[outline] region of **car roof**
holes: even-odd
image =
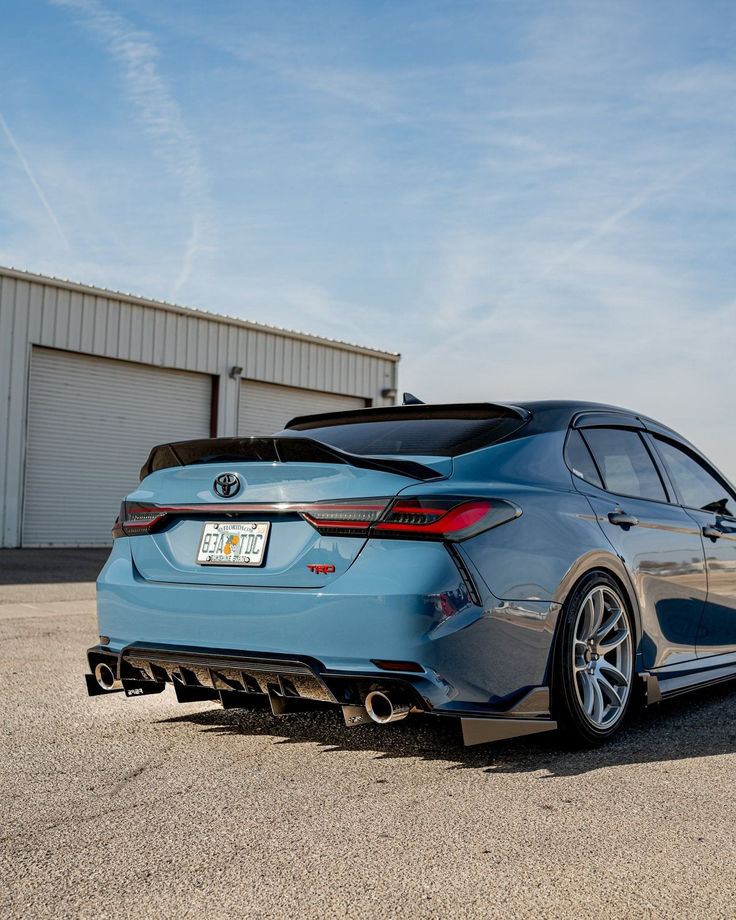
[[[621,421],[637,419],[649,426],[674,434],[675,432],[655,420],[635,411],[617,406],[597,402],[574,400],[523,400],[514,402],[455,403],[422,403],[368,408],[301,416],[291,419],[286,426],[286,430],[302,430],[329,425],[398,419],[442,418],[444,414],[450,417],[483,417],[484,412],[501,414],[525,420],[524,433],[529,434],[566,429],[574,418],[582,413],[603,414],[619,417]]]
[[[519,428],[500,438],[496,443],[547,433],[566,431],[575,421],[575,427],[588,427],[615,426],[643,428],[654,434],[660,434],[688,449],[717,472],[726,483],[730,482],[698,448],[676,430],[644,414],[623,407],[599,402],[575,400],[521,400],[513,403],[501,402],[429,404],[422,403],[359,409],[297,417],[288,422],[281,434],[295,436],[299,432],[320,427],[369,421],[396,420],[414,418],[421,419],[502,417],[519,419]]]
[[[579,417],[581,422],[588,419],[596,424],[613,424],[617,421],[623,424],[637,421],[650,430],[666,434],[686,443],[686,439],[672,428],[638,411],[614,405],[597,402],[570,400],[540,400],[536,401],[520,401],[517,405],[531,413],[532,422],[527,429],[529,433],[543,431],[559,430],[568,427],[573,420]]]

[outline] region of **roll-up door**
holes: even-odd
[[[137,486],[140,469],[152,445],[171,440],[210,436],[211,381],[208,375],[34,347],[32,351],[25,486],[23,501],[23,546],[91,546],[111,543],[110,529],[118,512],[121,498]]]
[[[239,413],[239,434],[243,436],[253,436],[268,435],[281,430],[288,421],[295,416],[352,409],[365,408],[367,403],[363,398],[247,380],[242,380],[241,387]]]

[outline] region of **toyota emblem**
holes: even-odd
[[[237,494],[241,488],[241,482],[237,474],[233,473],[224,473],[217,476],[214,482],[214,491],[220,496],[224,498],[228,498]]]

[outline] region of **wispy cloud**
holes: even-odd
[[[671,192],[691,174],[703,168],[714,158],[715,154],[711,152],[680,169],[673,175],[664,175],[635,194],[612,213],[602,218],[592,230],[552,259],[549,266],[550,270],[568,260],[617,227],[620,223],[660,195]]]
[[[174,178],[180,183],[182,196],[191,209],[191,223],[180,268],[171,288],[171,300],[175,297],[189,279],[195,259],[212,251],[214,231],[213,209],[209,192],[209,184],[196,137],[187,127],[180,108],[157,65],[159,52],[153,37],[147,32],[137,29],[121,15],[107,8],[98,0],[50,0],[55,5],[69,8],[81,14],[82,21],[102,42],[121,68],[121,75],[129,97],[145,131],[152,138],[156,152]]]
[[[59,236],[66,247],[70,248],[69,242],[54,211],[49,203],[28,162],[1,112],[0,115],[0,125],[10,144],[17,156],[22,166],[42,205],[49,217]]]
[[[242,279],[238,285],[239,295],[237,312],[257,321],[326,337],[366,344],[365,322],[355,315],[353,304],[341,300],[320,285],[306,281],[274,281],[274,279],[250,277]],[[221,279],[213,278],[211,284],[212,295],[226,297],[229,281],[224,283]]]
[[[353,63],[338,66],[315,62],[308,50],[252,34],[243,39],[223,34],[219,31],[208,31],[205,36],[211,44],[240,61],[268,72],[297,88],[300,93],[326,97],[339,103],[390,122],[401,122],[409,120],[405,114],[397,109],[399,98],[389,75],[377,73],[374,69],[362,69]]]

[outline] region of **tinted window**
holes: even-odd
[[[486,418],[475,419],[446,417],[345,422],[323,426],[300,425],[287,429],[286,434],[296,434],[315,439],[347,452],[362,455],[422,455],[453,456],[492,444],[520,428],[525,423],[517,417]]]
[[[655,438],[658,450],[661,454],[685,506],[696,509],[735,516],[736,506],[732,493],[710,472],[697,460],[687,452],[660,438]]]
[[[589,450],[578,430],[572,428],[568,434],[565,449],[565,460],[567,465],[576,476],[602,488],[602,483]]]
[[[628,430],[618,429],[595,428],[585,430],[584,437],[591,450],[604,481],[604,487],[610,492],[655,500],[666,501],[666,495],[658,473],[646,446],[637,432]]]

